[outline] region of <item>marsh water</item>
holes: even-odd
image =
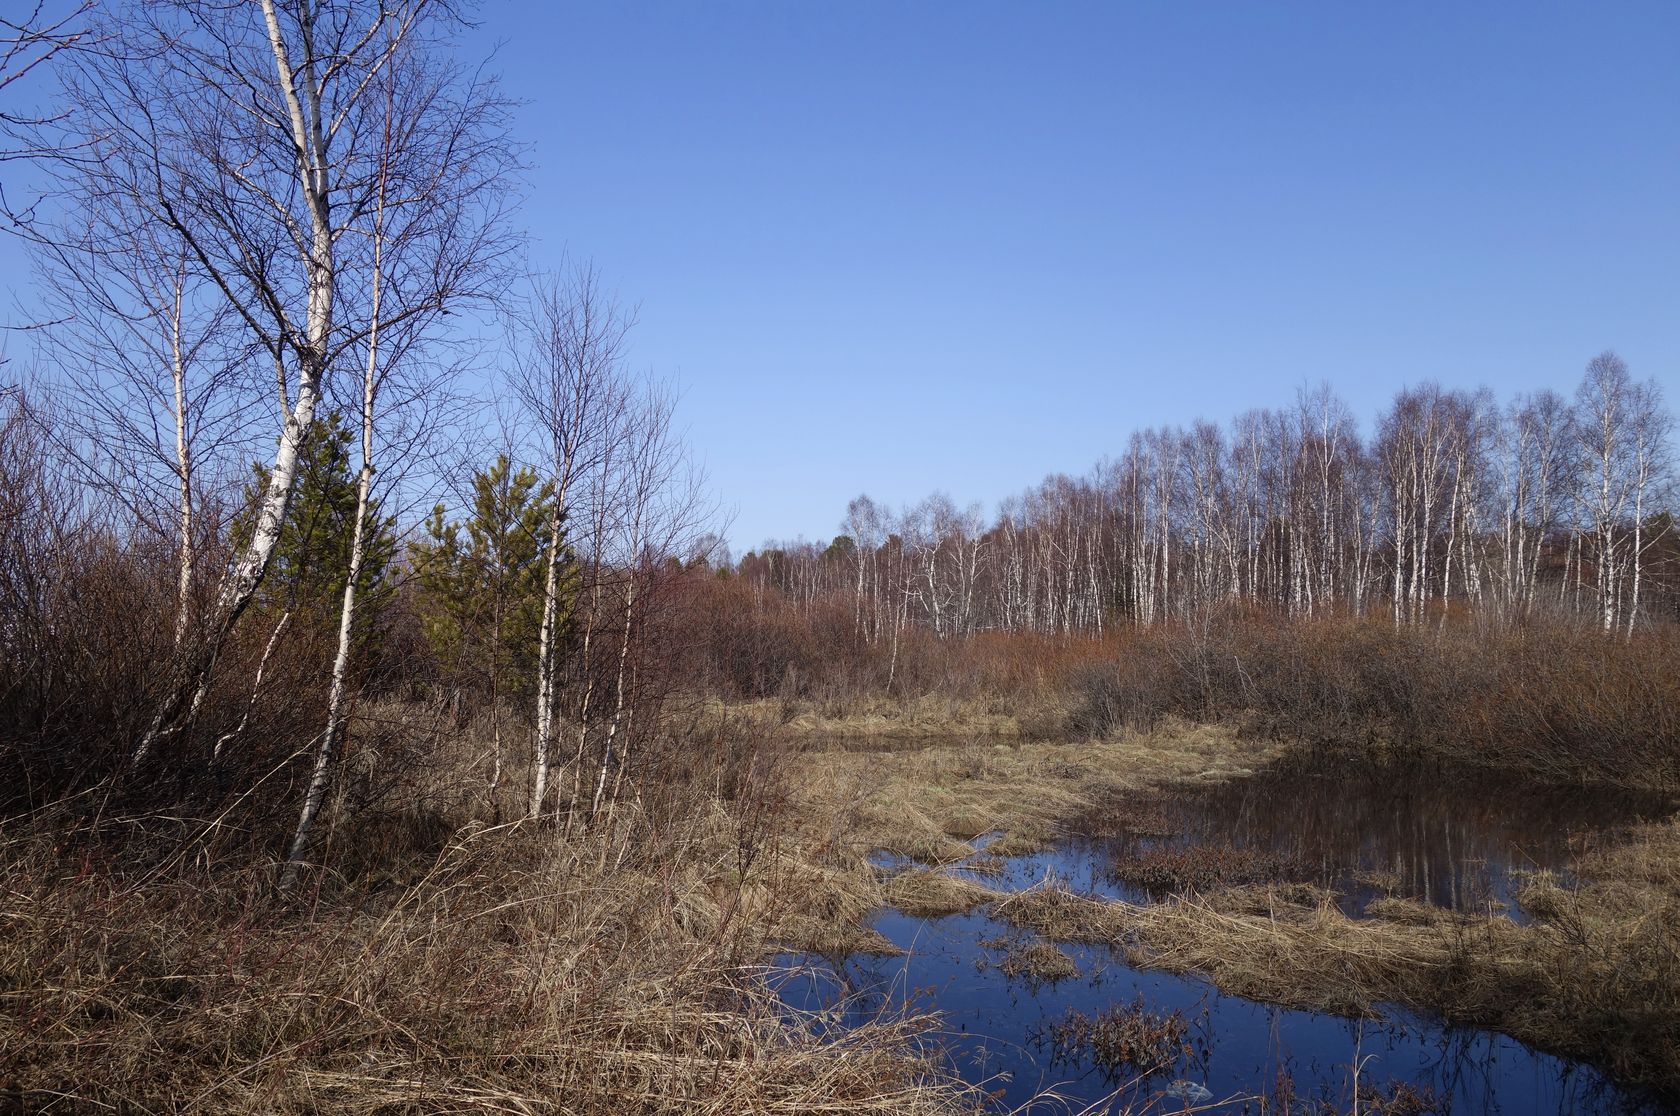
[[[1204,980],[1132,968],[1120,952],[1101,946],[1064,946],[1079,975],[1046,982],[1010,972],[1006,961],[1023,936],[981,910],[928,920],[882,910],[873,925],[905,953],[891,957],[783,958],[779,993],[802,1009],[839,1005],[842,1025],[912,1006],[937,1009],[945,1026],[938,1040],[963,1077],[992,1091],[1004,1111],[1031,1103],[1032,1111],[1121,1110],[1251,1112],[1353,1111],[1356,1084],[1368,1112],[1373,1091],[1403,1096],[1393,1111],[1481,1114],[1659,1113],[1668,1110],[1653,1099],[1618,1088],[1593,1069],[1530,1049],[1510,1038],[1389,1008],[1377,1023],[1267,1005],[1220,993]],[[1600,790],[1543,787],[1455,767],[1338,767],[1334,773],[1305,766],[1275,769],[1233,783],[1189,788],[1133,809],[1122,803],[1046,852],[991,865],[984,882],[1012,891],[1052,878],[1075,891],[1145,903],[1163,892],[1138,864],[1197,862],[1196,850],[1209,850],[1216,865],[1235,849],[1239,863],[1335,890],[1343,910],[1358,917],[1374,897],[1388,895],[1524,918],[1516,897],[1524,872],[1551,871],[1566,877],[1573,853],[1624,825],[1673,812],[1672,800]],[[1173,1015],[1185,1029],[1184,1054],[1169,1066],[1139,1078],[1135,1068],[1106,1066],[1089,1051],[1057,1041],[1072,1012],[1093,1018],[1115,1005],[1137,1006],[1158,1019]]]
[[[1334,890],[1343,912],[1358,916],[1373,899],[1393,895],[1456,910],[1490,910],[1521,920],[1525,917],[1516,896],[1527,874],[1550,871],[1566,882],[1572,857],[1595,841],[1611,840],[1627,824],[1668,816],[1677,806],[1670,797],[1612,787],[1544,784],[1465,765],[1338,763],[1332,766],[1301,759],[1240,780],[1186,789],[1163,797],[1139,818],[1123,819],[1067,841],[1059,851],[1061,862],[1077,858],[1099,889],[1134,900],[1147,898],[1148,886],[1117,879],[1128,863],[1147,862],[1153,853],[1188,849],[1231,850],[1260,854],[1249,865]]]

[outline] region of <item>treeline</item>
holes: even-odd
[[[772,545],[741,558],[735,572],[809,610],[822,602],[844,602],[865,640],[890,644],[912,624],[949,636],[990,630],[1074,634],[1189,620],[1229,606],[1258,607],[1288,619],[1348,614],[1416,624],[1458,608],[1501,626],[1562,615],[1621,633],[1676,614],[1677,541],[1673,528],[1673,422],[1654,381],[1637,382],[1619,357],[1607,352],[1591,361],[1572,401],[1545,390],[1499,404],[1490,393],[1456,391],[1429,384],[1401,391],[1367,438],[1329,387],[1302,393],[1292,408],[1247,412],[1226,428],[1207,422],[1135,432],[1124,453],[1081,478],[1056,476],[1004,503],[991,521],[939,494],[896,514],[863,495],[852,502],[833,542]]]

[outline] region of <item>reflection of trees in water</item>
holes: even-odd
[[[1512,898],[1512,869],[1567,869],[1574,835],[1622,825],[1672,809],[1672,800],[1618,789],[1543,785],[1482,770],[1448,766],[1341,766],[1333,773],[1296,768],[1268,771],[1237,782],[1186,791],[1168,800],[1163,808],[1185,842],[1262,849],[1292,862],[1306,878],[1342,889],[1352,910],[1387,891],[1462,910]],[[1143,838],[1118,840],[1110,848],[1115,856],[1133,856],[1154,842]]]
[[[1529,1116],[1535,1099],[1511,1094],[1511,1054],[1516,1042],[1480,1030],[1446,1027],[1395,1009],[1389,1021],[1347,1020],[1346,1049],[1339,1065],[1324,1063],[1324,1049],[1291,1052],[1285,1047],[1278,1052],[1279,1081],[1293,1087],[1297,1100],[1322,1102],[1330,1112],[1346,1112],[1353,1097],[1353,1066],[1359,1064],[1359,1095],[1369,1107],[1373,1098],[1404,1092],[1414,1104],[1395,1107],[1395,1111],[1473,1113],[1485,1116]],[[1581,1066],[1547,1058],[1542,1065],[1555,1085],[1555,1108],[1549,1104],[1547,1110],[1562,1113],[1612,1113],[1635,1116],[1663,1111],[1654,1101],[1612,1088],[1601,1075]],[[1394,1054],[1408,1067],[1403,1075],[1394,1077],[1388,1065]],[[1436,1107],[1418,1107],[1432,1101]]]
[[[1416,1048],[1430,1052],[1430,1062],[1411,1076],[1414,1083],[1424,1084],[1440,1095],[1452,1098],[1454,1111],[1494,1114],[1528,1112],[1525,1102],[1513,1103],[1507,1095],[1509,1067],[1502,1064],[1500,1047],[1516,1045],[1514,1040],[1504,1039],[1484,1031],[1440,1026],[1396,1010],[1397,1019],[1390,1025],[1410,1037]],[[1578,1064],[1548,1058],[1547,1071],[1556,1084],[1558,1113],[1583,1113],[1654,1114],[1663,1110],[1653,1100],[1612,1088],[1600,1074]]]

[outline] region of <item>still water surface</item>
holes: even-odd
[[[786,1001],[803,1008],[844,1004],[843,1019],[852,1023],[911,1004],[940,1011],[945,1050],[964,1077],[994,1091],[1004,1109],[1034,1102],[1033,1111],[1073,1111],[1106,1098],[1114,1112],[1132,1103],[1156,1112],[1181,1111],[1206,1088],[1217,1112],[1259,1111],[1255,1096],[1286,1082],[1296,1096],[1352,1111],[1356,1060],[1361,1096],[1400,1081],[1437,1104],[1426,1111],[1476,1114],[1661,1113],[1669,1110],[1650,1098],[1620,1090],[1591,1068],[1543,1054],[1499,1034],[1446,1025],[1394,1008],[1378,1023],[1265,1005],[1222,994],[1200,979],[1135,969],[1107,946],[1065,946],[1080,975],[1048,984],[1006,975],[998,966],[1015,931],[981,911],[929,920],[887,910],[873,925],[906,953],[903,957],[784,958],[779,990]],[[1181,848],[1196,844],[1262,850],[1293,866],[1294,877],[1338,889],[1343,909],[1355,915],[1377,894],[1397,894],[1458,908],[1488,908],[1523,917],[1514,897],[1524,872],[1542,868],[1566,873],[1572,851],[1621,825],[1671,812],[1671,801],[1623,793],[1535,786],[1456,768],[1372,768],[1326,775],[1306,769],[1268,771],[1240,782],[1179,792],[1111,826],[1092,818],[1091,830],[1044,853],[1012,860],[986,883],[1012,890],[1040,883],[1049,874],[1074,891],[1146,902],[1150,892],[1117,879],[1116,866],[1153,848]],[[1051,1028],[1075,1010],[1090,1015],[1139,999],[1153,1012],[1178,1012],[1190,1026],[1189,1056],[1139,1081],[1130,1069],[1111,1076],[1087,1056],[1058,1049]]]
[[[1667,796],[1599,786],[1541,784],[1488,770],[1436,764],[1400,766],[1338,764],[1333,772],[1302,762],[1267,770],[1243,780],[1182,791],[1160,802],[1164,833],[1138,835],[1119,833],[1096,843],[1095,853],[1116,860],[1152,845],[1206,845],[1265,851],[1300,868],[1303,880],[1337,890],[1344,912],[1358,915],[1371,899],[1390,893],[1460,910],[1500,909],[1521,919],[1515,896],[1526,872],[1551,869],[1567,879],[1571,857],[1590,841],[1611,839],[1626,824],[1669,816],[1677,805]]]

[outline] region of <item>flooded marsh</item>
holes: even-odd
[[[991,1091],[1004,1109],[1247,1112],[1660,1113],[1674,1098],[1628,1082],[1663,1082],[1674,1026],[1657,992],[1634,1035],[1570,1034],[1565,1027],[1601,1007],[1613,974],[1579,971],[1576,1001],[1547,984],[1568,961],[1566,937],[1584,935],[1612,970],[1651,944],[1652,925],[1615,922],[1605,912],[1627,898],[1575,879],[1582,859],[1623,847],[1636,827],[1672,815],[1675,803],[1662,795],[1548,786],[1459,766],[1369,764],[1328,769],[1294,757],[1233,778],[1176,779],[1109,795],[1034,851],[1023,851],[1006,825],[967,844],[969,856],[934,865],[887,851],[872,857],[889,904],[868,925],[903,953],[896,956],[785,956],[779,994],[801,1008],[836,1006],[854,1023],[914,1006],[942,1014],[945,1055],[964,1078]],[[1643,846],[1650,861],[1666,830]],[[1662,985],[1674,973],[1645,974]]]

